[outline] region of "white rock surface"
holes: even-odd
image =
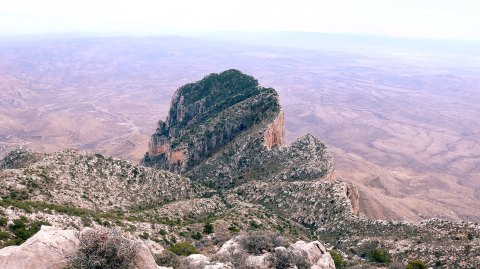
[[[242,247],[235,239],[231,239],[224,243],[220,249],[217,253],[218,254],[232,253],[236,253],[242,249]]]
[[[217,263],[213,264],[206,265],[204,269],[234,269],[231,265],[222,263]]]
[[[326,249],[320,242],[316,241],[311,242],[297,241],[297,242],[288,247],[288,249],[283,247],[278,247],[273,251],[289,251],[301,253],[307,253],[307,258],[309,263],[312,264],[311,269],[335,269],[334,261],[331,256]],[[251,255],[247,257],[249,264],[258,269],[271,269],[271,266],[269,262],[269,257],[270,253],[259,255]],[[234,239],[233,239],[226,242],[216,254],[221,254],[234,253],[239,252],[243,250],[241,245]]]
[[[335,269],[335,265],[333,260],[331,256],[326,249],[319,241],[315,241],[307,243],[303,241],[298,241],[288,248],[294,251],[304,251],[308,253],[308,259],[312,265],[311,269]]]
[[[79,242],[76,236],[77,231],[73,230],[64,230],[48,226],[42,226],[40,231],[30,238],[20,246],[13,246],[0,249],[0,268],[11,269],[63,269],[67,264],[67,257],[73,254]]]
[[[64,230],[49,226],[42,226],[40,231],[19,246],[13,246],[0,249],[0,269],[62,269],[66,267],[68,262],[68,258],[74,253],[79,244],[78,236],[78,231],[74,230]],[[136,260],[137,269],[158,269],[156,264],[154,258],[147,247],[144,243],[140,243]]]

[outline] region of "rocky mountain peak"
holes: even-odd
[[[280,114],[280,107],[277,94],[273,89],[260,87],[257,80],[236,70],[228,70],[218,74],[210,74],[198,82],[186,84],[178,89],[173,96],[168,116],[165,121],[159,121],[157,129],[150,142],[150,148],[143,161],[145,165],[183,173],[205,160],[244,132],[261,123],[270,123]],[[271,145],[283,143],[283,125],[276,124],[269,133],[268,137],[272,139]]]
[[[184,174],[213,188],[230,188],[250,180],[274,180],[322,179],[332,172],[331,158],[322,142],[310,134],[293,143],[291,147],[285,147],[284,114],[279,102],[278,93],[273,89],[260,86],[257,80],[236,70],[228,70],[218,74],[210,74],[198,82],[187,84],[179,88],[173,96],[169,113],[165,121],[159,121],[157,130],[150,140],[150,148],[143,160],[142,164]],[[291,158],[290,154],[303,157],[297,160]]]

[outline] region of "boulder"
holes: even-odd
[[[205,256],[200,254],[192,254],[187,257],[187,260],[189,265],[194,268],[203,268],[210,263],[208,257]]]
[[[267,254],[258,255],[256,256],[252,255],[248,257],[248,264],[254,268],[259,269],[271,269],[269,258],[270,253],[265,253]]]
[[[333,260],[331,256],[326,249],[319,241],[315,241],[307,243],[303,241],[298,241],[289,247],[290,251],[306,252],[308,255],[308,260],[312,265],[311,269],[335,269],[335,265]]]
[[[311,269],[335,269],[335,264],[330,254],[328,253],[326,248],[318,241],[309,242],[309,243],[302,241],[298,241],[287,248],[283,247],[278,247],[274,249],[274,252],[293,252],[305,257],[305,253],[308,264],[311,264]],[[265,253],[261,255],[247,255],[246,257],[248,264],[254,268],[261,269],[272,269],[271,255],[275,253]],[[235,238],[224,243],[224,244],[216,254],[231,254],[243,252],[245,251]],[[204,267],[207,268],[217,268],[217,267]],[[218,267],[223,268],[225,267]]]
[[[63,230],[58,228],[47,226],[42,226],[39,232],[30,238],[20,246],[13,246],[0,249],[0,268],[17,269],[64,269],[67,265],[68,259],[74,252],[78,245],[79,241],[76,235],[78,231],[72,230]]]
[[[237,253],[243,250],[242,246],[234,239],[231,239],[224,243],[220,249],[218,250],[217,254],[233,253]]]
[[[229,264],[227,264],[219,262],[210,262],[208,257],[205,256],[200,254],[193,254],[187,257],[188,267],[188,268],[192,268],[213,269],[233,269],[233,267]]]
[[[68,264],[68,260],[75,252],[79,244],[78,231],[74,230],[64,230],[49,226],[42,226],[40,231],[19,246],[12,246],[0,249],[0,268],[17,269],[64,269]],[[136,261],[136,269],[158,269],[153,256],[145,244],[141,242],[138,245]],[[91,228],[85,228],[82,233]]]
[[[136,269],[158,269],[157,265],[153,256],[147,247],[144,243],[140,242],[138,245],[136,260]]]
[[[215,264],[210,264],[204,267],[204,269],[234,269],[231,265],[223,263],[213,263]]]

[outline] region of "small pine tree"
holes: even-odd
[[[203,230],[203,233],[208,234],[210,234],[214,232],[214,228],[212,224],[210,223],[205,223]]]

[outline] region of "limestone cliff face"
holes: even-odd
[[[277,117],[271,124],[269,124],[267,129],[265,130],[264,137],[265,146],[270,149],[274,147],[280,147],[284,145],[285,141],[285,132],[284,127],[285,123],[284,118],[284,114],[283,110],[281,110]]]
[[[236,70],[228,70],[218,74],[212,74],[197,82],[181,86],[173,96],[169,113],[165,121],[159,121],[157,129],[150,142],[150,148],[143,160],[144,165],[181,173],[208,186],[215,188],[232,188],[249,180],[304,180],[323,179],[333,172],[331,157],[323,143],[310,135],[300,138],[289,147],[285,147],[284,114],[279,102],[278,94],[274,89],[261,87],[255,79]]]
[[[346,195],[350,201],[351,205],[351,213],[356,216],[358,216],[359,211],[360,207],[359,197],[360,197],[358,188],[354,185],[350,183],[344,185],[344,191]]]
[[[255,125],[270,123],[279,117],[280,107],[278,100],[278,94],[272,89],[260,87],[255,79],[236,70],[228,70],[219,74],[212,74],[197,82],[185,85],[178,89],[172,98],[170,110],[165,122],[159,121],[156,132],[151,138],[149,150],[144,159],[142,164],[181,173],[186,172],[217,152],[224,146]],[[283,143],[283,125],[270,131],[272,139],[269,143],[273,145]]]

